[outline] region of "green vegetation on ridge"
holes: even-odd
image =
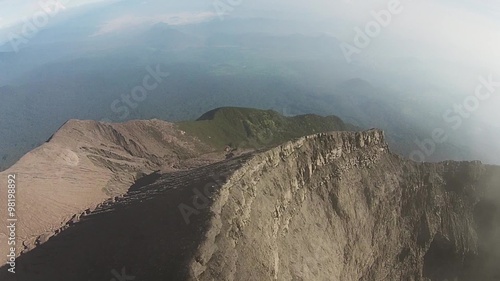
[[[232,107],[223,107],[207,112],[195,121],[187,121],[177,123],[178,127],[187,133],[196,137],[202,141],[213,146],[217,149],[222,149],[227,145],[236,148],[260,148],[279,144],[292,139],[317,133],[333,131],[354,130],[354,126],[345,123],[339,118],[335,116],[330,116],[324,117],[317,115],[310,114],[291,117],[286,117],[273,110],[262,110],[246,108]]]

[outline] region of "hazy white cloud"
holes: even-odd
[[[165,14],[152,16],[146,17],[147,16],[124,15],[109,21],[102,25],[100,28],[93,36],[103,35],[108,33],[120,31],[146,24],[154,24],[159,22],[163,22],[172,25],[182,25],[187,24],[198,23],[212,19],[217,16],[211,12],[183,12],[185,13]]]
[[[28,18],[28,20],[36,14],[44,9],[42,4],[45,3],[51,8],[52,3],[57,3],[67,9],[72,9],[92,4],[111,2],[118,2],[122,0],[2,0],[0,3],[0,24],[0,29],[5,28],[10,28],[19,24]]]
[[[377,38],[363,52],[364,57],[380,57],[384,58],[399,57],[437,58],[457,62],[464,62],[483,67],[500,70],[500,38],[500,17],[497,16],[500,10],[500,2],[487,0],[471,1],[441,1],[421,0],[417,1],[405,0],[398,0],[404,9],[400,14],[394,15],[389,26],[385,27]],[[354,0],[349,2],[341,1],[330,1],[316,0],[303,5],[308,12],[317,11],[322,18],[329,19],[332,34],[344,42],[352,43],[355,35],[354,27],[359,27],[363,30],[367,23],[373,20],[372,11],[377,12],[387,8],[388,3],[395,0],[358,1]],[[319,7],[323,7],[322,11],[318,11]],[[316,20],[314,17],[308,20]]]
[[[500,59],[498,52],[496,50],[500,49],[500,22],[488,15],[462,7],[427,1],[423,1],[415,3],[411,3],[394,25],[394,36],[410,39],[418,44],[414,48],[424,47],[429,56],[446,57],[454,61],[463,61],[471,63],[478,63],[492,67],[499,67],[500,64],[491,64]]]
[[[472,63],[491,68],[500,68],[500,55],[497,51],[500,47],[500,2],[496,0],[445,0],[441,1],[429,0],[399,0],[404,8],[403,12],[395,16],[391,23],[369,47],[363,51],[363,55],[370,58],[407,56],[430,58],[434,57],[446,60]],[[229,16],[250,16],[273,15],[291,18],[298,21],[323,23],[318,28],[331,34],[346,42],[352,41],[354,37],[354,27],[364,27],[372,18],[371,12],[386,9],[391,0],[375,0],[371,1],[351,0],[313,0],[306,2],[302,0],[274,1],[255,0],[239,2],[231,8]],[[208,2],[204,4],[193,0],[187,0],[181,3],[171,0],[160,1],[156,0],[141,1],[137,1],[144,9],[135,6],[99,26],[99,31],[94,35],[99,35],[117,31],[148,23],[163,22],[173,25],[193,23],[212,19],[216,14],[216,9]],[[2,0],[0,4],[0,30],[20,21],[40,9],[38,0]],[[92,3],[118,1],[120,0],[59,0],[68,10]]]
[[[373,19],[371,12],[386,9],[390,1],[399,1],[404,9],[402,13],[394,16],[390,25],[382,31],[380,35],[366,51],[366,56],[375,55],[433,57],[479,64],[490,67],[500,67],[500,32],[500,0],[445,0],[441,1],[429,0],[375,0],[371,1],[351,0],[318,0],[304,1],[300,0],[274,1],[255,0],[251,1],[243,1],[231,11],[231,15],[249,14],[249,10],[255,11],[257,16],[259,11],[274,11],[277,15],[290,17],[297,20],[323,23],[317,27],[347,42],[354,40],[354,27],[363,27]]]

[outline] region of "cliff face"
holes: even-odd
[[[372,130],[363,133],[345,132],[324,133],[297,139],[274,148],[188,171],[162,174],[158,179],[152,178],[150,184],[137,185],[123,198],[104,205],[67,230],[19,258],[18,280],[108,280],[121,268],[137,280],[411,280],[439,281],[450,280],[497,280],[500,273],[494,262],[498,256],[499,196],[500,169],[483,165],[478,162],[447,162],[435,164],[417,164],[390,153],[381,131]],[[0,278],[7,278],[2,268]]]
[[[212,208],[214,215],[207,237],[192,261],[190,280],[427,280],[478,280],[469,275],[471,268],[464,270],[477,257],[479,244],[474,212],[489,179],[488,169],[479,163],[462,163],[418,164],[407,161],[389,153],[381,131],[371,131],[363,133],[342,133],[322,134],[303,138],[255,156],[233,175],[230,180],[220,191],[219,196]],[[485,280],[495,280],[490,276],[484,276]]]

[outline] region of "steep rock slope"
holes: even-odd
[[[19,258],[18,280],[110,280],[120,273],[132,276],[137,280],[403,280],[498,280],[499,273],[491,259],[498,256],[497,238],[499,222],[498,189],[500,169],[475,162],[447,162],[435,164],[417,164],[389,153],[382,131],[374,130],[360,133],[348,132],[324,133],[297,139],[274,148],[188,171],[164,174],[151,184],[135,186],[122,198],[102,206],[81,221],[39,247]],[[0,278],[9,277],[2,268]]]
[[[135,186],[123,197],[107,201],[92,212],[82,216],[81,220],[48,241],[18,258],[16,266],[16,274],[11,274],[6,270],[7,266],[0,268],[0,280],[32,281],[57,280],[142,280],[185,280],[188,273],[187,265],[205,236],[211,215],[207,202],[215,196],[216,182],[222,183],[251,155],[246,155],[222,162],[201,167],[188,171],[181,171],[165,174],[153,184],[142,186]],[[179,209],[180,203],[195,209],[196,213],[188,216],[186,221]],[[206,185],[208,197],[197,205],[193,205],[193,198],[198,190],[204,194]],[[155,180],[155,175],[145,177],[146,181]],[[122,277],[123,271],[130,277]]]
[[[256,156],[233,175],[230,182],[221,189],[219,199],[212,208],[214,214],[206,240],[201,246],[190,264],[191,274],[188,280],[432,280],[478,280],[469,264],[478,256],[479,244],[474,212],[484,189],[494,189],[500,181],[491,181],[491,175],[500,175],[500,169],[492,174],[478,162],[466,163],[449,162],[437,164],[416,164],[389,153],[381,131],[372,131],[364,133],[343,133],[323,134],[304,138]],[[482,280],[496,280],[493,273],[484,275]]]
[[[140,175],[163,169],[172,169],[210,149],[205,145],[175,128],[174,124],[158,120],[142,121],[132,121],[121,124],[106,124],[93,121],[70,120],[46,143],[26,155],[11,168],[1,173],[0,206],[7,206],[7,189],[3,188],[9,174],[16,174],[17,181],[16,208],[18,221],[17,228],[17,252],[26,251],[43,242],[73,221],[77,221],[81,213],[88,212],[108,198],[124,194]],[[7,254],[7,232],[3,228],[0,232],[0,261],[4,261]],[[0,223],[7,226],[7,209],[3,207],[0,210]]]

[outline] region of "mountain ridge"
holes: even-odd
[[[273,110],[260,110],[248,108],[234,107],[222,107],[209,111],[202,115],[195,121],[181,122],[177,123],[181,129],[199,138],[204,142],[213,144],[215,147],[222,148],[229,144],[236,147],[249,147],[253,148],[268,147],[299,137],[316,133],[332,131],[359,130],[359,128],[343,122],[339,117],[333,115],[329,116],[323,116],[312,114],[299,115],[290,117],[281,114]]]
[[[186,171],[163,174],[153,182],[129,191],[127,195],[98,209],[67,230],[19,258],[23,271],[18,280],[48,280],[56,278],[79,280],[112,278],[113,270],[144,280],[285,280],[410,280],[420,281],[467,280],[494,280],[498,270],[494,263],[483,263],[482,253],[495,245],[484,243],[487,232],[477,229],[474,225],[482,219],[476,213],[500,181],[500,168],[473,162],[416,163],[389,152],[383,131],[371,130],[363,132],[342,132],[320,133],[295,139],[278,146]],[[188,222],[179,207],[186,205],[195,209],[188,214]],[[489,222],[500,209],[496,209],[482,218]],[[73,253],[73,259],[65,259],[62,253]],[[194,196],[197,190],[203,192],[206,197]],[[489,251],[493,257],[500,252]]]
[[[18,206],[20,219],[23,223],[18,229],[18,253],[28,252],[74,222],[76,218],[95,209],[109,199],[120,197],[140,178],[158,171],[166,172],[186,170],[220,161],[228,157],[225,146],[235,141],[234,135],[238,127],[245,122],[252,124],[243,113],[239,119],[223,120],[222,125],[231,121],[234,126],[226,128],[223,134],[219,135],[217,146],[196,134],[196,130],[205,126],[204,122],[200,125],[195,121],[184,123],[193,126],[194,131],[179,125],[156,119],[148,120],[134,120],[121,123],[104,123],[96,121],[72,119],[65,122],[45,143],[31,151],[10,168],[0,173],[0,178],[15,173],[19,178]],[[272,127],[260,126],[253,126],[251,132],[259,137],[255,138],[243,132],[237,139],[238,143],[231,148],[233,156],[274,144],[286,139],[290,139],[295,136],[275,134]],[[276,112],[272,119],[260,118],[261,122],[272,122],[287,119]],[[268,112],[253,109],[235,108],[232,111],[249,111],[258,116]],[[0,204],[6,204],[7,189],[1,188],[0,193]],[[326,125],[324,130],[343,128],[343,122]],[[0,245],[6,245],[7,233],[3,229],[0,233]],[[298,135],[307,133],[309,128],[296,126]],[[1,261],[5,261],[7,247],[0,247]],[[6,209],[2,208],[0,212],[1,222],[6,223]],[[290,132],[290,122],[285,122],[279,128]],[[213,126],[209,127],[205,131],[216,131]],[[311,122],[324,122],[321,118]],[[221,124],[214,123],[215,127],[219,129]],[[280,137],[276,140],[272,139],[276,136]]]

